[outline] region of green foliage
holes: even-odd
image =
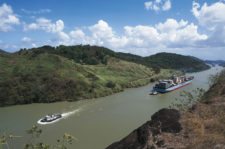
[[[40,103],[40,102],[49,103],[57,101],[75,101],[83,99],[94,98],[111,94],[123,90],[123,88],[135,87],[144,85],[150,82],[150,78],[154,78],[156,80],[161,77],[165,78],[166,75],[161,68],[165,68],[176,65],[179,65],[179,68],[183,66],[191,67],[198,64],[194,58],[188,58],[182,63],[178,60],[186,57],[173,54],[159,54],[156,59],[155,56],[143,58],[143,57],[130,54],[120,53],[116,53],[106,48],[86,45],[84,46],[78,45],[76,46],[60,46],[56,47],[46,46],[30,49],[22,49],[17,53],[0,56],[0,106],[19,104]],[[187,65],[187,64],[189,60],[193,64]]]
[[[75,139],[77,142],[78,139],[71,135],[67,133],[65,133],[62,138],[58,139],[57,142],[58,144],[54,146],[54,149],[67,149],[67,146],[72,144]]]
[[[41,136],[42,132],[42,128],[41,130],[38,126],[34,125],[31,129],[27,130],[27,133],[31,136],[29,140],[26,141],[29,142],[25,144],[24,149],[68,149],[69,145],[71,145],[71,144],[78,139],[67,133],[65,133],[62,137],[62,138],[57,139],[57,143],[53,145],[45,144],[44,142],[38,141]],[[7,135],[3,135],[1,136],[0,137],[0,147],[4,148],[4,146],[8,149],[10,149],[10,145],[9,143],[10,141],[13,145],[13,139],[20,137],[21,136]]]
[[[204,102],[206,103],[210,102],[211,99],[213,99],[218,96],[218,97],[224,95],[225,95],[225,85],[224,87],[225,79],[225,70],[224,70],[219,73],[215,75],[210,76],[209,78],[209,82],[210,88],[206,93],[204,96]]]
[[[171,107],[172,108],[177,108],[182,111],[185,111],[192,107],[194,104],[202,100],[202,98],[205,92],[205,90],[201,88],[198,88],[192,91],[193,92],[188,92],[184,91],[180,93],[180,98],[178,98],[176,99],[176,103],[173,103]]]
[[[21,136],[17,136],[10,134],[5,134],[1,136],[0,137],[0,147],[3,148],[4,148],[4,146],[8,149],[10,149],[10,142],[14,141],[13,140],[13,139],[22,137]]]
[[[45,46],[37,48],[29,49],[28,50],[24,49],[20,50],[17,54],[22,55],[30,55],[31,57],[35,57],[39,55],[40,54],[46,53],[59,55],[67,58],[72,59],[76,62],[82,64],[94,65],[101,64],[107,64],[108,58],[109,57],[114,57],[119,59],[144,65],[151,68],[156,72],[154,73],[160,73],[160,69],[175,69],[190,72],[200,71],[203,70],[211,68],[203,61],[194,57],[189,56],[185,56],[171,53],[161,53],[154,55],[146,57],[143,57],[127,53],[114,52],[106,48],[102,47],[86,45],[68,46],[64,46],[62,45],[57,47]]]
[[[64,134],[62,138],[58,139],[56,144],[54,145],[49,145],[42,142],[38,142],[37,144],[35,140],[39,138],[42,132],[42,131],[38,126],[34,125],[31,129],[27,130],[27,133],[31,135],[31,138],[30,143],[27,143],[24,148],[25,149],[67,149],[69,145],[71,145],[75,139],[76,141],[77,139],[75,137],[67,133]]]
[[[54,54],[65,57],[69,59],[73,59],[74,61],[78,63],[92,65],[103,64],[107,64],[107,57],[109,56],[113,56],[115,53],[107,48],[94,46],[84,45],[85,46],[80,45],[74,46],[65,46],[61,45],[55,48],[50,46],[45,46],[37,48],[35,48],[27,50],[21,50],[17,53],[20,55],[30,55],[31,57],[35,57],[41,54],[46,53],[50,54]]]
[[[208,81],[209,79],[209,86],[211,87],[216,84],[219,80],[221,73],[217,73],[213,75],[210,75]]]
[[[76,63],[73,59],[69,59],[58,55],[47,53],[42,53],[35,51],[39,54],[32,55],[31,51],[22,50],[18,53],[7,57],[0,57],[0,106],[35,103],[49,103],[59,101],[74,101],[91,98],[95,98],[108,95],[118,91],[122,91],[124,87],[131,87],[130,82],[145,78],[151,77],[154,73],[150,68],[137,64],[106,56],[107,64],[89,65]],[[105,85],[110,81],[115,83],[110,86]],[[52,51],[49,46],[46,51]],[[149,82],[146,78],[145,85]]]
[[[151,64],[152,67],[157,67],[167,69],[172,69],[181,70],[187,72],[193,72],[205,70],[210,68],[209,66],[205,64],[205,62],[201,60],[191,56],[185,56],[177,54],[169,53],[158,53],[158,54],[150,56],[145,58],[145,61],[150,64]]]
[[[114,82],[110,81],[109,80],[106,84],[106,87],[110,88],[114,88],[116,85]]]

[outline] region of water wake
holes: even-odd
[[[78,109],[64,113],[62,113],[62,118],[66,118],[81,111],[80,107],[79,109]]]
[[[63,119],[65,119],[72,115],[77,113],[81,111],[81,108],[71,111],[60,114],[62,115],[62,117],[51,122],[42,122],[40,121],[44,118],[42,118],[36,122],[39,124],[42,125],[52,124],[57,122]]]

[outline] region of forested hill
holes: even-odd
[[[213,66],[218,65],[224,67],[225,65],[225,61],[223,60],[205,60],[205,63],[209,64]]]
[[[7,54],[9,53],[5,51],[1,49],[0,49],[0,54]]]
[[[62,46],[55,48],[48,46],[27,50],[22,50],[12,54],[0,55],[0,106],[3,106],[19,104],[40,103],[46,103],[60,101],[74,101],[105,96],[117,92],[121,91],[125,88],[142,86],[150,82],[150,79],[156,75],[154,71],[150,68],[139,64],[122,60],[113,56],[115,53],[104,48],[92,46],[74,46],[68,47]]]
[[[143,57],[127,53],[115,52],[107,48],[95,46],[83,45],[78,45],[76,46],[59,46],[55,48],[56,47],[46,46],[25,50],[21,50],[16,54],[25,55],[30,55],[33,57],[37,56],[39,54],[43,53],[47,53],[59,55],[73,60],[78,63],[92,65],[102,64],[106,64],[107,62],[107,57],[114,57],[123,60],[140,64],[153,68],[157,71],[161,68],[166,69],[171,69],[182,70],[188,72],[195,72],[205,70],[210,68],[209,66],[205,64],[205,62],[195,57],[189,56],[185,56],[177,54],[171,53],[159,53],[151,56],[145,57]]]
[[[66,101],[75,101],[83,99],[102,97],[113,93],[121,91],[125,88],[142,86],[148,83],[152,80],[159,78],[159,76],[168,77],[175,73],[174,70],[166,70],[163,68],[171,68],[176,69],[187,68],[190,70],[199,71],[207,67],[199,60],[195,58],[189,58],[185,60],[192,60],[192,64],[188,61],[179,64],[179,61],[167,64],[167,60],[156,59],[149,57],[142,57],[130,54],[117,53],[103,47],[93,46],[86,45],[86,46],[79,45],[75,46],[59,46],[57,47],[45,46],[37,48],[27,49],[23,49],[14,53],[0,54],[0,106],[45,102]],[[177,59],[175,54],[174,58],[168,57],[168,60]],[[180,67],[175,67],[176,63]],[[195,67],[199,65],[203,67]]]
[[[145,57],[145,61],[148,63],[152,64],[152,66],[156,66],[160,68],[175,69],[182,70],[188,72],[193,72],[205,70],[210,68],[209,66],[205,64],[205,62],[195,57],[189,56],[185,56],[177,54],[171,53],[160,53],[147,57]]]

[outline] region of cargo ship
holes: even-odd
[[[173,91],[190,84],[193,81],[194,77],[195,76],[185,77],[187,76],[182,76],[176,77],[178,76],[172,76],[174,77],[170,77],[172,78],[167,80],[162,80],[153,87],[152,93],[157,93],[155,92],[160,93],[165,93]],[[153,95],[155,94],[151,94]]]

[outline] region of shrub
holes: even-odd
[[[106,87],[111,88],[115,88],[116,84],[114,82],[110,81],[109,80],[106,84]]]

